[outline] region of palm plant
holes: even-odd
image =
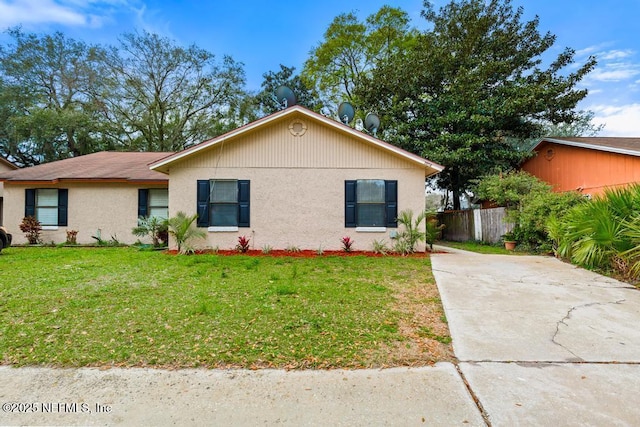
[[[635,278],[640,277],[640,213],[637,213],[632,219],[624,222],[624,235],[630,240],[632,247],[621,254],[622,258],[626,261],[629,267],[629,276]]]
[[[168,232],[168,221],[154,216],[148,217],[143,217],[141,216],[138,221],[138,226],[132,229],[132,234],[139,237],[143,237],[150,236],[155,247],[167,244]]]
[[[198,238],[205,238],[207,233],[194,227],[193,224],[196,220],[198,216],[197,214],[190,216],[180,210],[176,215],[168,220],[168,232],[175,238],[178,250],[179,253],[183,254],[192,253],[194,250],[188,242],[193,239]]]
[[[557,245],[556,253],[579,265],[590,268],[614,268],[627,275],[630,262],[632,270],[640,274],[640,247],[640,231],[636,225],[640,215],[640,184],[626,188],[609,190],[603,195],[588,202],[575,206],[561,219],[552,218],[547,223],[547,230]]]
[[[399,232],[397,236],[397,241],[395,247],[396,251],[405,255],[409,253],[415,253],[417,243],[426,241],[426,231],[422,231],[420,228],[421,223],[425,220],[427,213],[424,211],[420,212],[414,221],[413,214],[414,216],[413,210],[404,210],[398,215],[397,222],[404,227],[404,230]]]

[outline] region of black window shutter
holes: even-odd
[[[250,180],[238,180],[238,227],[250,227]]]
[[[357,226],[356,213],[356,187],[357,181],[353,180],[345,180],[345,228],[353,228]]]
[[[197,221],[197,227],[209,227],[209,212],[210,184],[209,180],[197,180],[197,212],[198,216]]]
[[[68,189],[58,189],[58,226],[68,226]]]
[[[148,200],[149,190],[147,189],[139,189],[138,192],[138,217],[147,217],[148,215]]]
[[[36,189],[25,189],[25,217],[29,216],[34,217],[36,216],[35,210],[36,198]]]
[[[398,204],[398,185],[396,180],[386,180],[385,183],[385,205],[386,223],[386,227],[397,228]]]

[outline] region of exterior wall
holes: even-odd
[[[631,183],[640,182],[640,157],[606,152],[596,150],[550,143],[545,143],[538,148],[536,157],[528,160],[522,165],[522,169],[543,180],[553,185],[555,191],[565,191],[578,190],[585,194],[595,195],[603,193],[607,187],[615,187],[627,185]],[[547,152],[553,150],[552,154]]]
[[[66,241],[66,230],[78,230],[77,240],[78,244],[92,244],[97,242],[92,237],[100,233],[102,239],[109,241],[114,235],[120,242],[129,244],[133,243],[139,239],[131,233],[131,229],[137,225],[138,188],[167,188],[162,186],[138,184],[134,185],[124,184],[63,183],[54,185],[21,185],[9,184],[5,185],[4,204],[4,220],[6,228],[13,234],[14,244],[22,244],[27,242],[19,228],[25,212],[25,189],[32,188],[68,188],[68,227],[61,226],[54,230],[43,230],[41,235],[44,243],[62,243]]]
[[[371,250],[373,240],[384,240],[391,246],[390,233],[397,229],[388,229],[384,232],[359,232],[354,228],[345,228],[345,180],[370,179],[398,180],[398,212],[410,208],[416,213],[424,209],[424,192],[425,170],[418,165],[397,157],[354,138],[308,120],[303,120],[308,129],[303,136],[295,136],[289,131],[290,119],[261,129],[238,140],[212,147],[207,151],[172,165],[169,176],[169,204],[171,217],[181,210],[191,215],[196,212],[196,180],[217,179],[250,179],[250,228],[241,228],[236,232],[207,232],[207,239],[196,246],[227,249],[236,247],[238,236],[250,236],[252,248],[260,249],[267,245],[275,249],[283,249],[293,246],[303,249],[319,249],[335,250],[341,248],[340,239],[346,235],[355,240],[354,250]]]
[[[12,168],[10,166],[2,162],[0,162],[0,175],[1,175],[5,172],[9,172],[15,169]],[[3,191],[4,185],[3,187],[3,182],[0,182],[0,198],[4,197],[3,196]],[[0,225],[1,223],[2,218],[0,215]]]

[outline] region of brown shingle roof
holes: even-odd
[[[150,170],[148,165],[172,154],[167,152],[109,152],[105,151],[15,170],[0,175],[0,180],[8,183],[27,182],[92,181],[131,182],[168,182],[167,176],[161,173]]]
[[[534,148],[535,149],[543,143],[548,142],[584,148],[629,155],[640,156],[640,138],[622,137],[549,137],[541,140]]]
[[[1,157],[0,158],[0,164],[3,164],[12,169],[18,169],[18,166],[17,166],[11,162]]]

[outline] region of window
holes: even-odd
[[[33,216],[40,222],[43,227],[48,227],[67,226],[68,198],[68,189],[27,189],[25,193],[25,216]]]
[[[356,209],[357,221],[357,226],[376,227],[382,227],[386,226],[385,215],[385,180],[358,180],[356,187],[356,201],[357,205]]]
[[[372,227],[379,228],[390,227],[394,228],[397,227],[397,181],[365,179],[367,180],[355,180],[345,181],[345,227],[351,228],[356,227]]]
[[[156,217],[160,219],[168,219],[168,189],[138,189],[138,217]]]
[[[250,182],[246,180],[218,179],[216,180],[199,180],[197,183],[197,199],[198,227],[218,227],[224,231],[239,227],[250,227]]]
[[[210,183],[210,213],[209,226],[238,226],[238,184],[236,180],[212,180]]]

